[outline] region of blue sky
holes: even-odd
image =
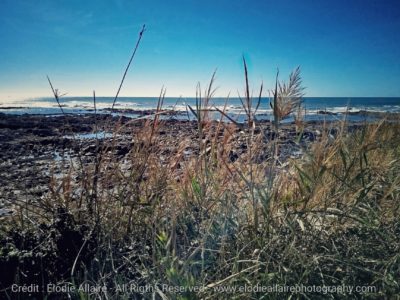
[[[297,65],[301,66],[307,96],[400,96],[400,1],[359,0],[249,1],[221,0],[181,1],[91,0],[2,0],[0,6],[0,101],[10,99],[45,96],[52,96],[45,75],[49,75],[56,87],[72,96],[90,96],[94,89],[99,96],[111,96],[115,93],[142,24],[146,23],[147,29],[122,91],[121,96],[157,96],[163,84],[167,89],[167,96],[194,96],[197,81],[205,85],[213,71],[217,68],[217,96],[235,95],[243,90],[243,70],[241,60],[243,54],[248,61],[251,82],[256,90],[262,80],[271,89],[277,66],[283,78]]]

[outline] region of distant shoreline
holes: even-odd
[[[338,121],[347,118],[349,122],[370,121],[376,121],[380,119],[395,120],[400,120],[400,112],[385,112],[369,110],[362,110],[342,112],[337,112],[330,110],[319,110],[305,115],[304,116],[304,122],[327,121]],[[112,109],[108,108],[104,108],[96,110],[92,109],[78,110],[71,111],[65,108],[63,113],[59,107],[51,111],[44,109],[41,111],[37,108],[18,106],[8,106],[0,107],[0,114],[13,115],[51,116],[70,115],[90,115],[96,113],[100,115],[110,115]],[[156,109],[115,108],[112,112],[113,115],[117,115],[133,119],[143,117],[150,117],[157,113]],[[194,115],[189,111],[169,109],[163,109],[159,114],[165,119],[172,118],[176,118],[180,120],[194,120]],[[267,122],[273,119],[272,113],[261,112],[256,115],[256,119],[260,122]],[[227,113],[239,123],[245,122],[245,116],[238,113]],[[211,108],[206,110],[213,114],[210,116],[215,120],[219,120],[221,116],[217,109]],[[282,121],[285,123],[294,123],[294,115]],[[228,118],[222,117],[224,121],[229,122]]]

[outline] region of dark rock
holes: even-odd
[[[229,156],[230,163],[231,162],[235,162],[239,157],[239,155],[231,150],[229,153],[228,157]]]
[[[328,111],[324,111],[320,110],[316,113],[318,114],[327,115],[337,115],[337,113],[332,112]]]
[[[120,156],[124,156],[129,153],[130,150],[128,146],[124,145],[118,145],[116,151],[117,149],[117,155]]]

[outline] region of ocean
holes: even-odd
[[[379,112],[400,113],[400,97],[313,97],[305,97],[303,104],[303,111],[306,120],[341,119],[345,116],[346,111],[350,112],[347,119],[354,120],[361,120],[366,118],[364,114],[358,113],[363,111],[374,112]],[[26,100],[3,103],[0,102],[0,112],[12,114],[34,114],[57,115],[62,113],[54,98],[36,98]],[[117,101],[115,107],[119,114],[134,118],[140,115],[139,111],[156,109],[158,97],[120,97]],[[90,97],[62,97],[61,104],[65,113],[79,114],[94,113],[93,104],[93,99]],[[226,103],[226,113],[240,122],[245,121],[245,115],[239,98],[213,98],[210,103],[212,107],[223,109]],[[176,117],[182,119],[193,119],[193,116],[188,109],[188,105],[195,106],[196,98],[187,98],[165,97],[163,108],[169,110],[174,110],[179,112]],[[257,119],[272,119],[272,111],[269,98],[263,98],[257,112]],[[111,108],[114,97],[96,97],[96,107],[98,113],[108,113],[107,109]],[[213,112],[212,116],[218,120],[221,115],[217,112]],[[289,122],[293,120],[292,116],[283,121]],[[321,111],[330,113],[327,114],[321,114]],[[367,118],[375,118],[370,116]]]

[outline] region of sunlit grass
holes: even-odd
[[[70,162],[70,166],[61,178],[53,177],[49,184],[50,192],[30,205],[17,205],[13,216],[2,219],[0,259],[9,268],[13,283],[53,283],[77,286],[84,282],[108,287],[107,291],[83,292],[70,292],[68,296],[75,299],[117,298],[179,299],[282,299],[282,294],[265,294],[242,292],[224,293],[217,289],[223,286],[315,285],[320,286],[357,285],[374,286],[374,291],[356,297],[394,297],[399,294],[400,262],[399,248],[400,126],[398,121],[369,123],[353,127],[345,121],[320,125],[321,135],[304,147],[301,132],[308,126],[303,121],[295,136],[286,136],[280,125],[280,121],[300,108],[303,90],[298,68],[291,74],[287,83],[277,81],[272,101],[274,124],[260,124],[255,117],[263,89],[261,85],[259,94],[253,99],[245,60],[245,90],[242,102],[247,119],[246,123],[224,122],[226,115],[222,110],[219,123],[209,116],[214,89],[214,74],[204,92],[198,84],[196,106],[189,108],[195,117],[193,135],[174,140],[176,147],[167,155],[163,154],[169,123],[160,118],[165,92],[161,91],[154,116],[124,122],[108,120],[105,125],[114,137],[96,143],[95,158],[92,163],[84,163],[78,154],[78,163]],[[279,154],[289,143],[301,145],[304,155],[281,162]],[[129,284],[158,287],[146,295],[117,290],[118,285]],[[129,151],[122,160],[118,153],[118,136],[122,134],[131,136]],[[183,287],[185,291],[181,293],[162,289],[162,285]],[[2,282],[3,296],[13,298],[9,286]],[[317,298],[322,295],[298,293],[293,298]],[[195,286],[202,288],[195,291],[188,288]],[[243,151],[238,153],[238,142]]]

